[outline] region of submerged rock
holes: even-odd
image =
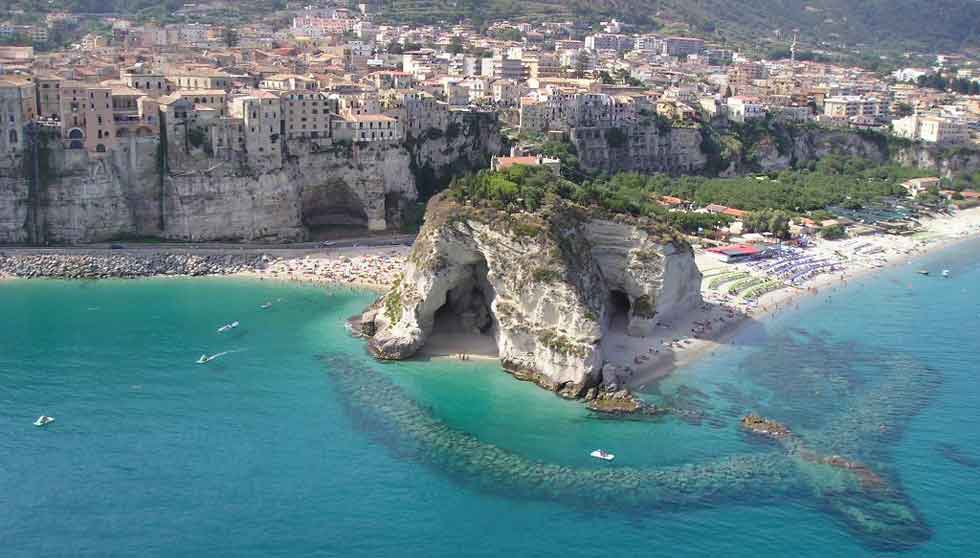
[[[701,276],[695,264],[691,248],[676,231],[656,221],[609,214],[552,198],[539,212],[518,214],[456,202],[444,193],[431,200],[425,222],[406,265],[403,277],[362,315],[365,332],[374,331],[368,348],[379,359],[396,360],[412,357],[434,333],[440,321],[450,320],[454,331],[492,335],[504,368],[520,379],[534,382],[565,397],[580,398],[594,385],[608,392],[623,388],[622,370],[604,369],[607,359],[600,342],[615,327],[627,335],[643,336],[651,332],[658,321],[672,319],[699,305]]]
[[[770,437],[778,440],[790,437],[793,435],[789,428],[778,422],[755,414],[751,414],[744,417],[741,422],[742,427],[756,434]]]

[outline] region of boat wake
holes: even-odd
[[[234,353],[241,352],[245,351],[245,349],[234,349],[236,350],[231,350],[219,352],[209,356],[204,354],[196,361],[199,364],[204,364],[223,356]]]

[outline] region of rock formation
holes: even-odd
[[[397,360],[413,356],[439,326],[493,336],[504,368],[519,378],[529,380],[567,397],[583,397],[591,387],[617,390],[621,381],[613,366],[606,367],[601,340],[615,329],[637,336],[648,334],[659,320],[668,320],[699,304],[701,275],[694,262],[692,250],[674,231],[657,222],[608,214],[553,198],[540,212],[515,214],[455,201],[443,193],[429,203],[425,223],[407,263],[402,279],[362,315],[363,331],[372,336],[368,347],[378,358]]]
[[[406,210],[413,209],[419,193],[427,194],[446,185],[451,176],[487,167],[491,156],[503,150],[499,124],[492,113],[452,112],[450,132],[410,141],[385,143],[351,143],[289,139],[282,159],[263,161],[263,165],[250,164],[241,157],[212,156],[197,148],[186,151],[172,144],[164,151],[157,137],[130,137],[105,155],[91,155],[83,150],[67,149],[54,137],[44,143],[39,185],[33,183],[26,153],[0,154],[0,243],[87,243],[127,237],[148,237],[199,241],[222,240],[283,241],[301,240],[325,226],[354,226],[372,230],[397,229]]]

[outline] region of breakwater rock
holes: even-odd
[[[0,275],[29,278],[95,279],[108,278],[129,278],[159,276],[189,276],[224,275],[264,269],[271,260],[268,256],[251,254],[210,254],[206,255],[165,253],[153,253],[145,255],[126,254],[45,254],[23,255],[0,255]]]

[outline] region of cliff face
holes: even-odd
[[[406,145],[409,152],[411,168],[416,180],[416,186],[420,197],[427,198],[445,188],[454,177],[489,167],[492,155],[504,154],[505,142],[500,133],[500,126],[495,114],[463,111],[450,111],[446,131],[432,129],[408,138]]]
[[[618,328],[634,336],[649,333],[658,320],[666,320],[700,303],[700,274],[695,265],[690,247],[653,223],[593,215],[582,208],[559,201],[537,213],[513,215],[501,211],[463,206],[442,194],[430,201],[424,226],[410,256],[402,279],[362,316],[363,330],[372,336],[368,347],[378,358],[398,360],[413,356],[433,334],[447,329],[493,336],[505,370],[568,397],[581,397],[590,387],[614,385],[615,375],[603,376],[604,357],[601,340]]]
[[[805,128],[788,133],[779,138],[768,135],[762,137],[750,146],[749,164],[734,163],[722,174],[727,176],[756,172],[777,172],[830,155],[852,156],[866,159],[882,164],[896,164],[934,170],[939,176],[950,177],[962,172],[974,172],[980,169],[980,151],[973,149],[945,149],[938,146],[921,143],[906,142],[876,134],[820,128]]]
[[[707,161],[701,150],[701,135],[697,128],[659,128],[652,124],[646,125],[638,124],[614,129],[588,128],[575,128],[571,134],[571,139],[576,148],[580,162],[586,168],[612,174],[618,172],[664,172],[674,174],[699,172],[704,169]]]
[[[488,166],[490,154],[502,151],[499,125],[491,115],[461,113],[452,117],[449,132],[423,142],[400,144],[337,144],[323,148],[298,140],[290,140],[285,158],[256,168],[236,159],[215,159],[200,151],[187,153],[170,146],[167,156],[168,172],[162,172],[162,156],[156,138],[130,138],[122,145],[99,159],[79,150],[66,150],[55,140],[49,140],[38,186],[31,181],[30,162],[25,155],[0,159],[0,243],[83,243],[140,235],[183,240],[300,240],[327,226],[353,226],[376,230],[400,227],[404,210],[416,200],[419,188],[436,188],[427,181],[441,180],[447,183],[452,174]]]

